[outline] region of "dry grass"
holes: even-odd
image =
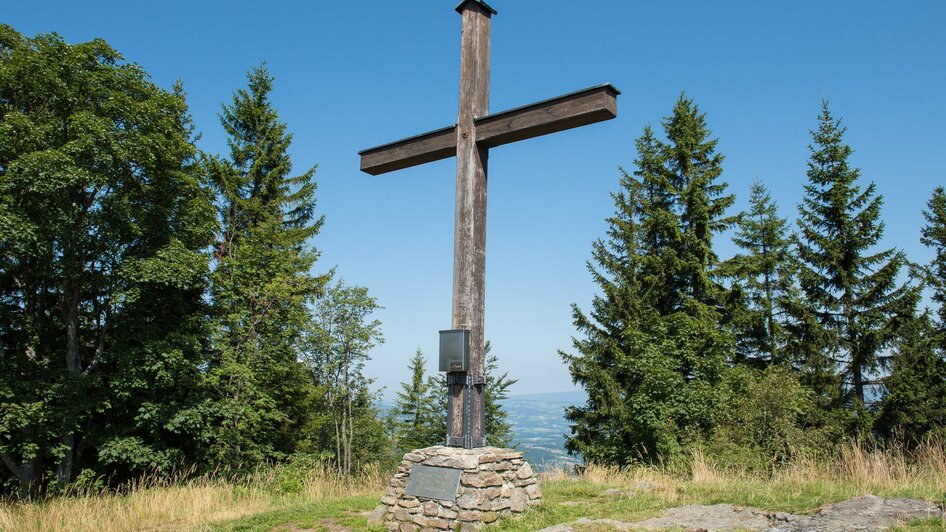
[[[707,486],[737,483],[752,483],[762,482],[784,488],[789,487],[813,489],[818,488],[827,492],[840,490],[853,495],[868,493],[891,496],[918,496],[940,498],[946,493],[946,449],[942,443],[929,443],[911,451],[896,449],[888,450],[870,449],[854,444],[844,447],[837,456],[831,457],[804,455],[764,473],[741,471],[730,468],[723,469],[714,465],[699,451],[693,455],[691,483]]]
[[[377,492],[388,479],[378,469],[368,469],[357,475],[341,477],[324,468],[317,468],[303,474],[279,468],[270,468],[238,482],[204,477],[185,481],[151,479],[130,485],[120,493],[110,492],[81,493],[34,503],[0,503],[0,530],[21,532],[62,530],[77,531],[173,530],[194,530],[215,522],[226,521],[273,510],[308,501],[319,501]]]
[[[664,507],[686,504],[710,504],[726,502],[783,511],[805,512],[826,504],[869,493],[887,497],[904,497],[943,501],[946,496],[946,447],[941,443],[928,443],[913,451],[869,449],[853,444],[832,457],[804,455],[766,471],[750,470],[717,466],[699,450],[693,453],[688,472],[683,473],[677,468],[657,466],[640,466],[625,468],[589,466],[579,480],[595,485],[619,488],[629,493],[644,492]],[[544,479],[553,483],[567,481],[567,472],[559,471],[544,474]]]
[[[768,471],[749,471],[715,465],[701,452],[694,453],[689,470],[657,466],[623,468],[591,466],[576,480],[563,471],[542,474],[548,503],[522,522],[509,524],[511,530],[525,530],[571,520],[591,512],[603,518],[652,515],[661,509],[686,504],[734,503],[782,511],[808,512],[822,505],[866,493],[890,497],[911,497],[941,501],[946,494],[946,446],[930,443],[914,451],[866,449],[852,445],[833,457],[803,456]],[[215,523],[293,508],[304,513],[310,506],[336,500],[339,517],[346,516],[347,497],[376,498],[389,479],[386,472],[371,468],[351,477],[340,477],[321,467],[302,472],[297,468],[269,468],[239,482],[210,478],[144,481],[129,487],[120,494],[112,492],[80,493],[36,503],[0,503],[0,530],[29,531],[193,530],[210,528]],[[630,496],[617,498],[602,496],[606,488],[618,488]],[[563,506],[556,502],[581,500],[583,505]]]

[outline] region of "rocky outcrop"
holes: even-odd
[[[943,516],[943,507],[928,501],[906,499],[885,499],[871,495],[865,495],[824,507],[812,515],[798,515],[724,504],[708,506],[689,505],[667,510],[662,517],[633,522],[624,522],[611,519],[580,519],[572,523],[557,525],[543,529],[539,532],[572,532],[596,529],[617,531],[646,530],[680,530],[709,532],[735,530],[778,532],[824,532],[871,531],[882,530],[905,523],[911,520]]]

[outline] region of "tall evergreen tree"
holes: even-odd
[[[812,132],[813,139],[803,202],[799,205],[800,240],[797,251],[801,260],[800,283],[808,304],[807,315],[816,317],[814,321],[820,329],[825,359],[802,361],[821,374],[826,366],[838,365],[856,406],[864,404],[867,386],[871,384],[884,359],[881,354],[893,338],[902,317],[910,316],[918,295],[914,287],[898,284],[898,275],[905,262],[903,253],[893,249],[871,253],[880,241],[885,227],[879,216],[883,198],[877,194],[875,183],[869,183],[863,190],[858,183],[860,171],[850,165],[851,148],[842,141],[846,129],[831,115],[828,104],[824,101],[817,131]],[[829,390],[815,390],[822,396],[834,394]]]
[[[927,224],[922,228],[921,240],[924,245],[932,249],[934,256],[932,262],[925,269],[925,281],[933,290],[932,299],[938,306],[938,314],[939,320],[938,329],[943,341],[941,348],[946,349],[946,192],[943,187],[939,186],[935,190],[927,205],[929,209],[923,212]]]
[[[206,375],[210,398],[204,409],[211,418],[210,457],[214,462],[232,465],[253,464],[263,459],[280,458],[292,451],[308,413],[306,401],[308,378],[300,361],[300,340],[310,317],[307,306],[321,292],[327,277],[310,274],[318,255],[308,242],[321,229],[323,218],[315,214],[314,167],[294,177],[288,150],[292,139],[269,99],[273,79],[263,65],[248,72],[248,87],[235,92],[232,103],[223,107],[220,118],[228,137],[229,158],[211,160],[207,167],[217,191],[222,230],[214,250],[215,266],[212,276],[212,297],[215,313],[213,345],[217,352]]]
[[[726,261],[723,269],[733,279],[741,294],[746,310],[736,319],[737,339],[737,353],[739,358],[764,364],[781,361],[786,341],[786,334],[784,326],[786,305],[796,297],[794,259],[792,255],[792,239],[786,219],[779,217],[776,203],[772,200],[768,190],[762,183],[757,181],[752,185],[749,200],[749,210],[741,215],[733,241],[743,252]]]
[[[164,91],[149,81],[147,74],[100,39],[71,46],[54,34],[26,38],[0,23],[0,459],[0,491],[11,475],[23,495],[35,494],[45,482],[68,483],[85,468],[118,480],[146,470],[165,470],[181,463],[193,450],[193,438],[181,417],[196,395],[205,310],[202,300],[207,271],[205,249],[211,242],[214,224],[211,199],[196,167],[196,151],[182,88]]]
[[[710,132],[705,121],[705,115],[692,100],[681,94],[670,117],[664,120],[664,127],[669,142],[663,146],[668,179],[675,192],[682,239],[679,254],[684,276],[678,289],[698,303],[721,306],[721,290],[713,278],[719,260],[712,247],[712,236],[731,228],[739,217],[725,215],[735,201],[735,195],[725,193],[728,183],[717,181],[722,173],[723,155],[716,152],[718,139],[709,139]]]
[[[946,194],[943,187],[936,187],[923,214],[927,224],[921,229],[921,242],[933,251],[934,255],[930,264],[921,268],[924,280],[932,290],[932,300],[938,307],[939,322],[935,324],[928,312],[909,321],[899,331],[895,347],[891,374],[884,379],[885,393],[876,425],[878,432],[887,437],[901,440],[908,445],[916,444],[929,435],[946,436]]]
[[[724,194],[726,185],[720,182],[722,156],[717,154],[703,115],[692,101],[681,95],[671,116],[662,122],[669,142],[660,142],[648,126],[637,142],[636,170],[633,176],[622,170],[619,192],[612,194],[616,210],[608,220],[607,239],[594,242],[588,268],[600,291],[594,298],[590,315],[573,306],[574,323],[582,337],[572,341],[577,354],[561,353],[575,381],[589,393],[586,405],[571,407],[565,412],[573,430],[565,446],[591,462],[625,464],[637,460],[658,460],[680,452],[687,443],[711,431],[719,398],[714,386],[722,379],[733,344],[732,335],[721,325],[725,315],[723,291],[715,280],[719,261],[712,249],[712,235],[729,227],[735,219],[724,214],[735,198]]]
[[[876,427],[879,433],[889,439],[898,440],[908,445],[916,445],[931,435],[946,436],[946,359],[943,351],[938,344],[936,330],[929,315],[925,313],[906,322],[899,332],[894,348],[894,354],[891,372],[883,381],[884,391],[880,412],[876,421]]]
[[[400,452],[404,452],[443,443],[445,433],[438,430],[440,424],[438,418],[444,417],[444,412],[438,411],[439,397],[443,391],[439,386],[436,377],[426,375],[424,367],[425,359],[422,351],[418,348],[409,365],[411,376],[410,382],[401,383],[401,390],[397,392],[397,397],[394,408],[395,416],[395,434]]]

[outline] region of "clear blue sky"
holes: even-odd
[[[491,110],[498,111],[608,81],[622,90],[618,119],[491,150],[488,204],[486,335],[517,384],[513,393],[564,391],[574,388],[556,350],[570,347],[572,301],[586,308],[595,290],[585,269],[591,241],[603,234],[620,165],[632,167],[634,141],[646,123],[659,124],[683,89],[700,104],[726,158],[724,178],[743,206],[752,180],[761,179],[770,187],[784,215],[794,219],[801,194],[810,137],[823,97],[846,122],[854,162],[885,197],[886,245],[902,248],[917,262],[930,257],[919,242],[920,212],[935,185],[946,182],[946,108],[943,97],[946,86],[946,1],[669,1],[665,2],[494,0]],[[460,19],[451,0],[260,2],[7,0],[0,8],[0,19],[27,35],[55,31],[73,43],[101,37],[147,70],[161,87],[183,79],[203,150],[222,153],[226,144],[215,113],[245,81],[245,71],[265,59],[276,78],[273,100],[295,136],[291,152],[298,171],[318,163],[319,201],[327,223],[314,244],[323,252],[319,269],[335,266],[348,283],[366,285],[386,309],[378,313],[388,342],[376,349],[366,371],[390,392],[407,376],[406,363],[418,346],[426,352],[433,372],[438,330],[450,327],[455,162],[451,159],[376,177],[359,173],[358,150],[456,122]],[[733,253],[727,238],[717,245],[723,257]]]

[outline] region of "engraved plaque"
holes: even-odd
[[[455,502],[462,469],[418,465],[414,465],[411,470],[405,490],[405,494],[420,497]]]

